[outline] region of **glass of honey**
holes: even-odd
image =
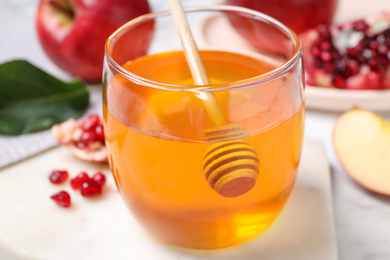
[[[186,16],[206,69],[210,85],[195,85],[189,69],[173,19],[168,11],[144,15],[129,22],[114,33],[107,39],[103,81],[103,107],[105,135],[111,169],[121,196],[136,219],[152,236],[166,244],[187,248],[210,249],[237,245],[257,236],[270,226],[282,210],[293,188],[301,153],[304,128],[304,90],[301,46],[297,35],[281,23],[259,12],[239,7],[217,5],[185,8]]]

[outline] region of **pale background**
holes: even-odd
[[[331,135],[335,121],[339,113],[331,113],[324,111],[317,111],[307,110],[305,135],[320,141],[325,146],[332,169],[332,188],[339,260],[373,260],[390,259],[390,197],[376,195],[363,189],[350,179],[342,169],[333,151],[331,140]],[[34,24],[34,14],[38,0],[1,0],[0,5],[0,62],[18,58],[26,58],[53,74],[67,80],[67,76],[53,65],[46,57],[40,48],[35,35]],[[335,19],[337,21],[344,21],[382,10],[390,10],[390,0],[340,0]],[[168,8],[164,0],[150,0],[154,11],[159,11]],[[216,3],[221,1],[205,0],[183,0],[184,5]],[[390,119],[390,113],[380,113],[386,118]],[[5,148],[0,146],[0,150]]]

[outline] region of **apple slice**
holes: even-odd
[[[348,174],[353,179],[364,187],[374,192],[390,196],[390,122],[374,113],[363,109],[356,108],[342,114],[337,121],[333,133],[333,143],[335,151],[341,163]]]

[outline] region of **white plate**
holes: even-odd
[[[305,93],[306,99],[306,108],[313,109],[338,112],[346,111],[356,106],[366,109],[378,112],[390,110],[390,90],[348,90],[308,86],[307,84]],[[196,39],[202,47],[206,48],[215,44],[229,48],[229,46],[235,46],[235,50],[242,52],[243,49],[251,49],[245,41],[241,40],[237,33],[230,25],[230,24],[224,16],[220,15],[213,16],[210,16],[203,20],[199,28],[197,28],[198,38]],[[219,32],[223,32],[225,35],[229,35],[230,40],[228,42],[223,38],[219,37]],[[260,55],[253,51],[242,54],[252,55]],[[264,56],[259,57],[264,59]]]
[[[348,90],[328,88],[316,87],[310,86],[306,86],[306,107],[311,109],[315,109],[331,111],[344,111],[352,108],[358,106],[358,107],[378,112],[390,110],[390,90]]]

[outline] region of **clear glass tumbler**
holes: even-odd
[[[152,13],[134,19],[113,33],[107,41],[104,69],[103,109],[106,144],[109,152],[109,163],[119,191],[131,212],[143,227],[156,238],[165,243],[182,247],[207,249],[231,246],[244,242],[260,234],[275,220],[285,204],[294,185],[301,151],[304,127],[304,90],[301,47],[299,40],[292,31],[277,21],[259,12],[239,7],[217,5],[186,8],[186,14],[208,74],[210,85],[194,85],[173,20],[169,12]]]

